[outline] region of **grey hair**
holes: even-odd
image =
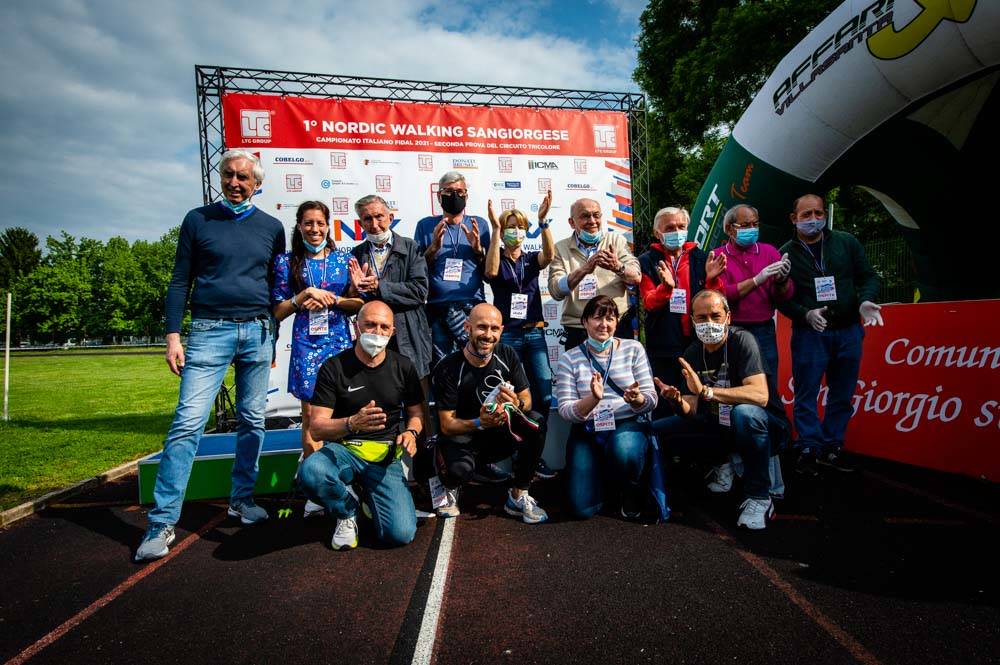
[[[262,184],[264,180],[264,171],[259,158],[247,149],[229,149],[222,156],[219,165],[219,174],[221,176],[228,163],[237,159],[244,159],[248,161],[252,164],[252,172],[258,186]]]
[[[751,205],[741,203],[734,206],[727,211],[724,217],[724,229],[729,227],[736,220],[736,213],[739,209],[744,208],[751,210],[755,216],[759,219],[759,213],[757,209]]]
[[[695,302],[700,299],[715,296],[720,300],[726,313],[730,312],[728,301],[724,294],[720,291],[713,289],[703,289],[694,296],[691,301],[691,307],[692,311]]]
[[[443,188],[452,183],[460,181],[464,183],[466,182],[465,176],[461,173],[453,170],[454,171],[449,171],[442,175],[439,181],[439,188]]]
[[[382,204],[388,212],[389,207],[387,202],[381,197],[376,194],[370,194],[359,199],[354,205],[355,212],[360,218],[361,214],[361,211],[364,207],[377,202]]]
[[[654,217],[653,224],[654,228],[655,228],[660,218],[667,215],[681,215],[689,225],[690,221],[690,216],[688,211],[682,207],[664,207],[657,211]]]

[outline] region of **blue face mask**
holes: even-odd
[[[222,198],[221,203],[235,215],[240,215],[250,209],[253,205],[250,199],[245,200],[239,204],[233,204],[228,199]]]
[[[315,254],[320,252],[324,250],[328,243],[328,239],[324,239],[322,243],[315,245],[310,244],[303,239],[303,244],[308,251]]]
[[[808,237],[814,236],[820,233],[825,228],[826,222],[825,218],[823,219],[817,219],[800,222],[796,222],[796,226],[800,233]]]
[[[669,249],[679,249],[687,239],[687,230],[665,231],[661,236],[663,245]]]
[[[602,232],[600,231],[593,233],[580,230],[578,234],[580,241],[586,244],[590,245],[597,244],[600,240],[602,236]]]
[[[748,228],[744,229],[737,229],[735,241],[737,245],[744,247],[749,246],[757,242],[759,235],[759,228]]]
[[[609,347],[613,342],[613,337],[609,337],[607,340],[601,341],[596,340],[593,338],[588,336],[587,343],[594,351],[598,352],[602,352],[609,348]]]

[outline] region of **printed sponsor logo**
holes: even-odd
[[[550,363],[558,363],[561,355],[562,350],[559,345],[552,345],[548,346],[547,350]]]
[[[593,125],[593,132],[595,148],[599,150],[617,150],[617,136],[615,126],[611,125]]]
[[[277,202],[275,205],[275,209],[278,210],[297,209],[299,203],[283,202]]]
[[[528,166],[529,170],[558,170],[558,166],[556,162],[550,161],[546,161],[528,160]]]
[[[273,164],[298,165],[311,165],[312,161],[302,156],[296,156],[278,155],[273,160]]]
[[[347,156],[345,152],[330,152],[330,165],[332,169],[342,170],[347,168]]]
[[[559,316],[559,311],[558,304],[554,302],[549,302],[543,304],[543,313],[544,319],[549,320],[556,320]]]
[[[388,211],[393,213],[398,212],[398,206],[396,200],[392,200],[386,199],[386,204]]]
[[[521,189],[521,181],[493,181],[493,188],[496,190],[517,189]]]
[[[264,110],[242,109],[240,118],[242,138],[250,138],[271,139],[271,116],[269,111]]]
[[[418,154],[418,171],[433,171],[433,156],[429,154]]]
[[[544,194],[550,190],[552,185],[551,178],[537,178],[538,192]]]
[[[391,191],[391,176],[387,175],[376,175],[375,178],[376,191],[380,193],[386,193]]]
[[[300,174],[286,174],[285,179],[285,187],[287,192],[301,192],[303,189],[303,176]]]
[[[321,180],[320,184],[323,189],[329,189],[332,185],[331,181],[328,179],[325,179]]]
[[[512,173],[512,157],[506,156],[498,156],[498,172],[503,173]]]
[[[587,159],[576,158],[574,161],[574,174],[587,174]]]
[[[510,210],[515,208],[515,199],[508,199],[504,198],[506,199],[501,199],[501,210]]]
[[[572,191],[597,191],[594,187],[588,183],[567,183],[566,189]]]
[[[364,166],[377,165],[398,165],[401,163],[398,161],[384,160],[368,159],[364,159]]]
[[[346,197],[335,197],[332,199],[331,210],[331,214],[349,214],[349,199]]]
[[[455,169],[478,169],[478,167],[475,159],[462,158],[464,159],[452,159],[452,167]]]

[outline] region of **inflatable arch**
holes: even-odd
[[[723,217],[728,208],[745,201],[760,210],[762,240],[779,245],[791,237],[790,204],[797,196],[841,185],[860,186],[880,201],[896,221],[916,259],[918,285],[923,300],[950,300],[1000,297],[991,249],[999,240],[993,194],[1000,172],[1000,3],[992,0],[846,0],[824,20],[781,61],[738,122],[695,203],[689,237],[707,248],[724,242]]]

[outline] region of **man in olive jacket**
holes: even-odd
[[[828,229],[824,201],[819,195],[807,194],[794,201],[790,218],[797,235],[779,250],[789,255],[795,292],[792,298],[779,304],[778,309],[792,321],[791,354],[795,394],[793,414],[797,438],[795,446],[799,453],[797,470],[806,475],[817,475],[817,462],[843,471],[853,470],[841,455],[846,429],[853,412],[852,401],[860,366],[864,333],[861,325],[883,325],[880,306],[874,303],[880,289],[880,278],[871,266],[859,241],[849,233]],[[820,423],[817,408],[818,391],[825,374],[828,391],[824,417]]]

